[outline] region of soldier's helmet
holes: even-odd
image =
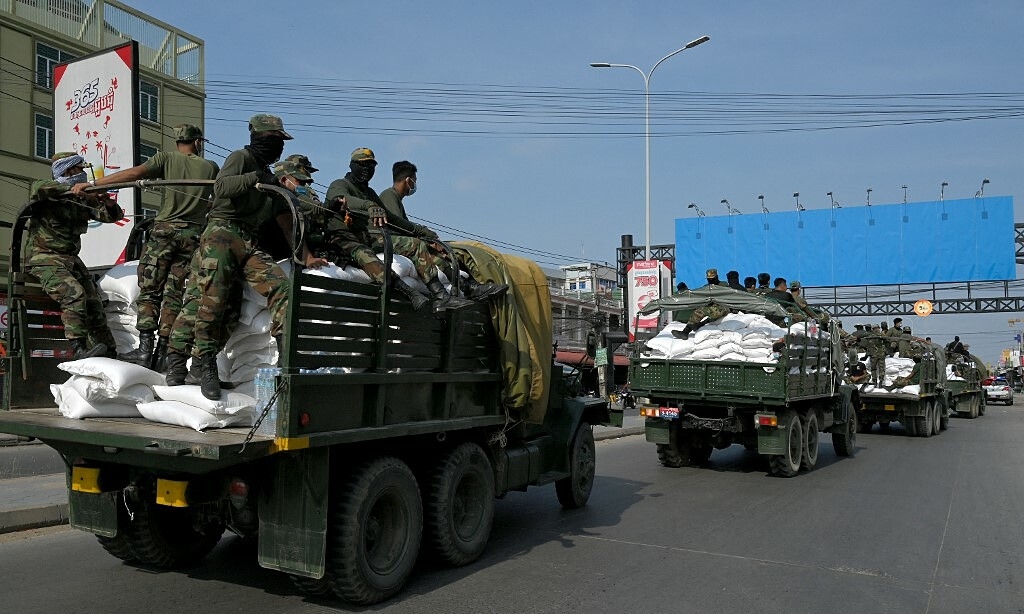
[[[175,138],[176,142],[188,142],[204,138],[202,130],[197,126],[189,124],[181,124],[175,127]]]
[[[902,329],[905,334],[911,334],[912,332],[911,327],[903,327],[903,329]]]
[[[282,139],[289,140],[293,139],[292,135],[284,130],[283,122],[281,118],[277,116],[269,114],[256,114],[249,119],[249,128],[250,132],[277,132]]]

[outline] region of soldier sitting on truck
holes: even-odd
[[[857,385],[861,385],[867,383],[870,375],[865,364],[863,362],[857,361],[850,365],[846,379],[850,384]]]
[[[723,318],[731,312],[728,307],[717,302],[711,302],[710,304],[694,309],[687,321],[687,323],[682,331],[676,330],[671,331],[674,337],[686,340],[691,332],[694,332],[709,323],[717,321]]]
[[[893,383],[885,387],[887,390],[891,391],[896,388],[901,388],[906,386],[920,384],[921,378],[921,356],[915,356],[913,357],[914,365],[910,373],[906,376],[896,378]]]
[[[116,344],[107,322],[100,296],[92,276],[80,258],[81,236],[86,232],[90,219],[109,224],[125,217],[123,211],[109,195],[72,194],[69,189],[75,184],[87,181],[84,158],[72,152],[60,152],[52,157],[52,180],[39,180],[31,186],[31,208],[29,216],[25,271],[38,279],[45,294],[60,304],[65,337],[71,342],[74,360],[99,356],[116,357]]]

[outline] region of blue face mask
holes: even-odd
[[[299,196],[310,196],[310,190],[308,186],[300,185],[295,188],[295,194]]]

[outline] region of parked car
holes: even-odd
[[[999,401],[1003,402],[1007,405],[1013,405],[1013,390],[1006,379],[1002,378],[995,378],[990,384],[984,385],[987,401],[990,403]]]

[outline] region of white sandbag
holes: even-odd
[[[770,322],[765,318],[758,314],[741,313],[730,313],[723,318],[723,322],[739,322],[743,324],[742,328],[748,328],[753,325],[764,325],[757,323],[764,322]]]
[[[120,354],[126,354],[137,348],[139,345],[138,332],[134,333],[124,330],[112,330],[111,331],[115,341],[117,352]]]
[[[73,390],[88,402],[108,402],[117,398],[123,403],[135,404],[141,402],[149,402],[154,400],[154,392],[149,386],[141,384],[127,386],[115,394],[111,394],[105,382],[99,378],[87,376],[73,375],[62,386]]]
[[[225,347],[224,354],[231,360],[242,360],[247,355],[255,352],[259,352],[263,354],[269,354],[276,351],[276,344],[274,339],[268,334],[262,335],[250,335],[239,340],[229,347]]]
[[[180,386],[154,386],[153,390],[159,399],[167,401],[176,401],[188,404],[213,414],[226,414],[231,415],[247,409],[251,410],[255,408],[255,399],[250,396],[233,391],[223,391],[220,400],[211,400],[203,396],[199,385],[182,385]]]
[[[718,360],[722,354],[717,349],[708,347],[696,350],[690,355],[690,359],[695,360]]]
[[[155,401],[148,403],[142,403],[137,406],[138,412],[144,417],[150,421],[192,428],[197,431],[201,431],[207,428],[218,428],[251,423],[252,417],[252,412],[240,412],[233,415],[216,415],[190,405],[176,401]]]
[[[240,325],[250,325],[254,317],[264,309],[252,302],[248,301],[242,301],[238,320]]]
[[[115,300],[109,300],[105,303],[104,308],[105,313],[110,314],[135,314],[137,313],[132,303],[127,302],[119,298]]]
[[[744,354],[744,348],[740,345],[734,342],[729,341],[724,343],[720,344],[719,349],[720,352],[723,356],[730,353],[735,354]]]
[[[717,329],[712,326],[705,326],[693,333],[694,342],[698,345],[709,342],[715,342],[723,337],[723,331]]]
[[[347,265],[344,270],[346,274],[351,281],[362,283],[370,283],[372,280],[368,274],[360,268],[355,267],[351,265]]]
[[[400,254],[393,254],[392,270],[401,277],[406,277],[417,276],[417,273],[413,264],[409,258]],[[383,260],[383,253],[377,256]]]
[[[98,288],[109,300],[127,303],[134,303],[140,293],[137,276],[138,260],[114,266],[98,280]]]
[[[50,384],[50,390],[61,414],[67,418],[76,419],[94,418],[139,417],[140,413],[134,404],[121,402],[115,400],[97,401],[91,402],[86,400],[72,388],[54,384]]]
[[[128,386],[137,384],[152,385],[164,385],[164,376],[154,371],[128,362],[102,357],[93,357],[59,364],[58,368],[72,374],[96,377],[104,381],[109,392],[115,395]]]
[[[723,361],[739,361],[746,362],[747,358],[745,354],[741,353],[733,352],[722,354],[720,359]]]
[[[737,319],[730,319],[730,314],[723,318],[720,322],[715,323],[715,327],[720,330],[727,331],[737,331],[741,329],[747,328],[747,323]]]

